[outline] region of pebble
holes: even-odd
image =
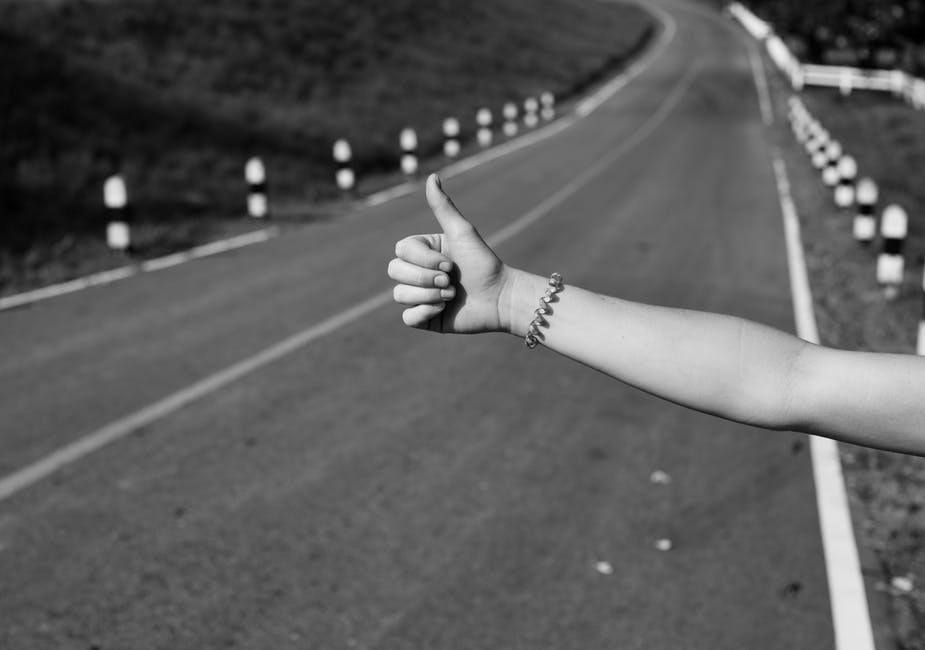
[[[654,470],[650,476],[650,481],[655,484],[669,484],[671,481],[671,477],[667,473],[662,470]]]
[[[899,592],[908,593],[912,591],[914,586],[913,581],[911,576],[894,576],[891,581],[891,586]]]
[[[614,571],[613,567],[610,562],[604,561],[599,561],[595,564],[595,568],[597,572],[603,575],[612,575]]]

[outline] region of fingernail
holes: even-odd
[[[438,275],[435,279],[435,285],[438,287],[449,287],[449,278],[444,275]]]
[[[439,263],[439,269],[447,273],[449,273],[452,269],[452,263],[447,261],[446,261]]]
[[[446,298],[451,298],[455,295],[453,294],[455,293],[453,289],[449,288],[450,289],[442,289],[440,293],[441,297]]]

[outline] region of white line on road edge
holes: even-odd
[[[256,354],[199,381],[135,412],[90,433],[0,480],[0,502],[51,475],[65,466],[118,440],[138,429],[173,413],[187,405],[279,359],[340,328],[358,320],[392,301],[392,294],[390,290],[372,296],[353,306]],[[655,131],[678,103],[696,75],[698,68],[695,64],[686,72],[660,106],[633,135],[610,153],[531,210],[486,239],[490,245],[496,246],[513,237],[548,213]]]
[[[767,80],[762,59],[755,45],[750,41],[746,41],[751,66],[759,99],[759,104],[763,122],[767,126],[771,126],[774,122],[774,112]]]
[[[875,650],[866,594],[856,546],[837,444],[833,440],[810,435],[810,444],[818,507],[837,650]],[[785,166],[779,154],[775,151],[773,163],[784,226],[797,333],[801,338],[815,344],[820,343],[801,240],[799,220],[791,194]]]
[[[205,244],[186,251],[146,261],[136,265],[122,267],[93,274],[62,283],[51,285],[30,291],[0,298],[0,311],[71,293],[94,286],[104,285],[133,276],[141,272],[149,272],[164,269],[190,260],[204,257],[265,241],[277,235],[279,228],[272,227]]]
[[[444,179],[453,177],[506,155],[548,139],[572,126],[581,119],[589,115],[607,100],[649,67],[664,51],[674,38],[677,28],[675,21],[668,13],[658,7],[642,4],[643,9],[654,15],[662,25],[658,42],[646,51],[644,55],[576,106],[574,116],[564,117],[546,126],[527,134],[461,160],[448,166],[439,172]],[[366,205],[371,207],[411,193],[419,189],[420,183],[411,183],[407,182],[371,195],[366,199]]]

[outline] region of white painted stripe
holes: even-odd
[[[91,287],[107,284],[132,276],[138,272],[137,267],[127,266],[93,274],[62,283],[51,285],[30,291],[0,298],[0,311],[46,299],[74,292]]]
[[[382,204],[394,199],[412,193],[418,186],[416,183],[406,182],[401,184],[375,193],[367,197],[365,201],[366,205],[371,207]]]
[[[0,480],[0,501],[5,499],[56,472],[62,468],[122,438],[141,427],[148,425],[221,388],[301,348],[318,339],[362,318],[371,312],[391,302],[393,292],[389,290],[372,296],[357,304],[252,356],[195,383],[131,414],[90,433]],[[697,66],[692,66],[680,80],[655,113],[651,115],[635,134],[606,156],[531,210],[486,239],[492,247],[497,246],[510,239],[547,214],[651,134],[665,120],[692,82],[697,72]]]
[[[774,122],[774,117],[773,106],[770,95],[766,74],[761,56],[756,47],[751,41],[746,41],[749,54],[749,59],[759,99],[759,105],[763,122],[767,126],[771,126]]]
[[[664,99],[656,112],[652,114],[644,124],[617,147],[607,154],[529,212],[497,233],[494,237],[504,240],[516,235],[532,223],[546,214],[607,168],[654,132],[664,121],[678,103],[692,83],[699,69],[699,65],[693,64],[677,83],[670,94]],[[489,240],[491,244],[495,240]]]
[[[443,178],[450,178],[511,153],[536,144],[554,136],[572,126],[579,120],[589,115],[608,99],[649,67],[664,51],[674,38],[677,30],[676,23],[670,15],[660,8],[648,5],[641,5],[647,11],[653,14],[662,25],[657,43],[648,49],[644,55],[575,107],[575,116],[567,116],[520,137],[482,151],[448,166],[439,172]],[[364,201],[370,207],[407,195],[418,189],[420,184],[407,182],[371,195]]]
[[[837,650],[875,650],[866,594],[856,546],[837,444],[831,439],[809,436],[818,507]],[[775,152],[773,162],[784,226],[797,332],[800,337],[812,343],[819,344],[818,331],[814,315],[812,297],[802,246],[799,221],[791,194],[785,166],[779,154]]]
[[[151,272],[167,268],[191,260],[227,251],[268,240],[278,234],[278,228],[272,227],[265,229],[247,233],[196,247],[187,251],[149,260],[136,265],[122,267],[89,275],[73,280],[44,287],[34,290],[0,298],[0,311],[75,292],[86,288],[108,284],[133,276],[141,272]]]

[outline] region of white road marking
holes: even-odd
[[[89,287],[107,284],[135,275],[139,270],[135,267],[121,267],[119,268],[105,271],[86,276],[70,281],[0,298],[0,311],[69,293],[75,292]]]
[[[763,122],[767,126],[771,126],[774,122],[774,117],[773,106],[763,63],[761,56],[754,44],[749,41],[747,43],[749,58],[759,99],[759,104]]]
[[[0,311],[75,292],[86,288],[108,284],[133,276],[141,272],[150,272],[170,267],[192,259],[200,258],[268,240],[278,234],[278,229],[273,227],[257,231],[247,233],[196,247],[190,250],[146,261],[136,265],[126,266],[93,274],[62,283],[51,285],[34,290],[0,298]]]
[[[818,507],[837,650],[875,650],[865,588],[860,566],[837,444],[831,439],[809,436]],[[815,344],[819,343],[818,330],[814,315],[812,296],[802,246],[798,216],[791,194],[785,166],[779,154],[775,151],[773,163],[784,227],[797,333],[801,338]]]
[[[316,340],[360,319],[392,301],[392,290],[374,295],[262,351],[139,410],[90,433],[0,480],[0,502],[51,475],[66,466],[128,435],[138,429],[167,416],[195,401],[265,366],[290,354]],[[697,66],[691,66],[658,108],[635,133],[618,147],[541,203],[488,238],[489,245],[496,246],[513,237],[544,216],[651,134],[661,125],[680,100],[697,73]]]
[[[399,185],[380,191],[368,196],[365,201],[366,205],[370,207],[382,204],[394,199],[408,194],[414,191],[419,185],[413,182],[406,182]]]
[[[647,4],[641,6],[646,10],[656,15],[662,25],[659,44],[640,59],[633,63],[621,74],[606,84],[590,97],[580,103],[576,108],[576,113],[582,117],[587,116],[595,110],[604,102],[647,68],[663,51],[674,38],[677,28],[675,21],[667,12],[655,6]]]

